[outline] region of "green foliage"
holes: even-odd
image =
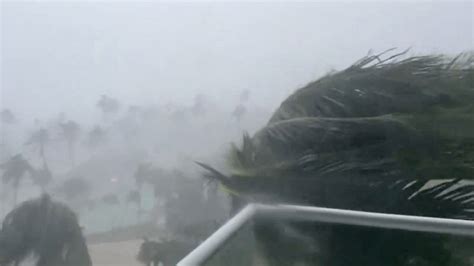
[[[263,201],[301,204],[368,211],[474,220],[474,113],[474,53],[466,53],[454,58],[434,55],[413,57],[401,60],[401,54],[382,59],[383,54],[365,57],[345,70],[328,75],[296,91],[277,109],[267,125],[253,136],[244,135],[241,147],[233,146],[229,154],[230,175],[221,174],[207,165],[202,165],[209,171],[208,178],[219,181],[238,198],[248,201]],[[452,250],[445,248],[450,237],[407,234],[391,232],[385,233],[365,231],[353,234],[354,230],[328,226],[325,230],[332,236],[318,244],[326,250],[322,253],[323,265],[350,265],[341,256],[352,259],[352,265],[467,265],[468,257],[454,261]],[[295,224],[296,230],[300,230],[317,240],[321,231]],[[257,233],[267,245],[272,241]],[[360,249],[354,241],[366,244]],[[271,254],[282,253],[270,247]],[[263,229],[271,224],[263,223]],[[388,243],[383,247],[379,247],[381,243]]]
[[[474,80],[473,66],[474,58],[474,53],[464,53],[453,59],[448,57],[433,55],[413,57],[398,61],[399,55],[382,61],[379,59],[380,55],[366,57],[345,70],[324,77],[298,90],[284,101],[271,118],[270,123],[298,117],[369,117],[392,113],[412,113],[425,112],[427,108],[434,106],[460,106],[472,103],[474,95],[472,87]]]

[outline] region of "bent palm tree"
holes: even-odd
[[[42,168],[33,171],[31,177],[34,184],[39,186],[44,193],[45,191],[45,187],[51,182],[52,178],[52,174],[48,166],[45,153],[45,149],[46,145],[50,142],[49,134],[47,130],[42,128],[37,131],[33,132],[33,133],[25,144],[28,145],[35,145],[38,149],[39,155],[43,163]]]
[[[41,188],[41,189],[43,193],[46,191],[46,187],[50,184],[53,178],[53,176],[46,162],[47,161],[43,161],[43,165],[42,168],[35,170],[32,175],[33,183]]]
[[[101,95],[100,99],[99,100],[96,104],[97,107],[102,111],[104,119],[108,116],[111,115],[117,114],[121,107],[121,106],[120,102],[116,99],[106,95]]]
[[[3,109],[0,113],[0,121],[1,129],[2,129],[0,133],[1,138],[0,143],[0,148],[1,152],[0,153],[0,157],[2,160],[7,157],[8,151],[8,147],[7,142],[8,144],[7,137],[7,126],[13,124],[17,122],[17,120],[15,116],[11,110],[7,109]]]
[[[232,192],[235,202],[252,201],[280,202],[366,211],[474,220],[474,96],[474,54],[463,54],[453,59],[442,56],[419,56],[398,61],[398,55],[382,60],[380,54],[366,57],[345,70],[324,77],[298,90],[281,104],[265,127],[251,137],[245,134],[241,148],[234,146],[229,155],[229,174],[223,174],[204,164],[200,164],[209,171],[206,177],[220,182]],[[311,237],[318,249],[309,255],[308,264],[319,262],[325,265],[469,265],[469,257],[456,255],[448,246],[450,237],[374,231],[367,229],[354,230],[346,226],[313,227],[300,223],[286,224],[282,227],[262,222],[255,229],[264,247],[271,255],[271,264],[287,263],[291,256],[280,247],[273,245],[275,232],[281,232],[291,227]],[[472,251],[474,240],[470,240],[470,247]]]
[[[40,158],[45,162],[46,162],[45,151],[45,147],[49,142],[50,141],[49,134],[47,130],[43,128],[42,128],[37,131],[33,132],[33,133],[25,144],[28,145],[33,145],[37,146],[39,153]]]
[[[75,122],[71,120],[68,121],[64,123],[60,123],[59,125],[62,131],[63,136],[65,139],[67,143],[68,152],[70,161],[71,161],[71,165],[74,166],[75,164],[75,145],[79,137],[80,131],[80,125]]]
[[[242,117],[244,116],[247,111],[244,105],[242,104],[238,104],[232,113],[232,115],[237,121],[241,121]]]
[[[0,121],[5,124],[11,124],[15,123],[17,119],[16,120],[15,116],[11,110],[7,109],[3,109],[0,113]]]
[[[101,127],[97,125],[88,133],[87,145],[91,148],[94,149],[98,147],[103,144],[106,139],[106,134],[105,130]]]
[[[18,190],[22,179],[26,173],[30,173],[30,175],[35,172],[33,168],[26,159],[24,159],[22,155],[18,154],[9,159],[8,161],[0,165],[0,168],[3,169],[2,182],[4,184],[11,184],[14,190],[14,196],[13,201],[16,206],[17,200]]]
[[[49,195],[44,195],[39,198],[26,201],[9,213],[4,219],[0,233],[0,265],[25,265],[24,260],[28,257],[33,257],[38,260],[34,265],[39,266],[43,265],[54,266],[91,266],[92,264],[83,234],[76,215],[68,206],[51,199]]]

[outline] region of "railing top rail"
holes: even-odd
[[[378,213],[315,207],[291,205],[274,205],[250,204],[225,224],[218,230],[177,264],[179,266],[196,266],[201,265],[209,258],[247,222],[257,215],[261,216],[287,220],[310,221],[374,227],[390,229],[460,235],[465,236],[474,236],[474,221],[403,215]]]

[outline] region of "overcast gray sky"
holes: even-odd
[[[8,107],[25,117],[44,117],[63,111],[76,116],[90,116],[95,110],[95,104],[100,94],[108,94],[128,103],[139,104],[175,102],[188,104],[197,93],[205,93],[224,105],[235,102],[241,90],[250,89],[254,103],[273,109],[292,91],[332,69],[341,69],[367,53],[369,49],[380,51],[393,47],[405,48],[412,47],[413,53],[441,52],[446,53],[457,53],[473,48],[473,2],[354,2],[279,3],[273,2],[212,3],[114,2],[3,2],[1,4],[1,85],[0,108]]]

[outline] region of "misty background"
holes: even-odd
[[[253,133],[264,125],[274,109],[293,91],[331,71],[344,69],[370,51],[380,52],[393,47],[410,50],[411,55],[431,53],[456,54],[474,48],[474,5],[472,1],[454,2],[425,1],[421,2],[347,2],[232,2],[224,3],[202,2],[92,2],[2,1],[1,6],[1,69],[0,110],[8,110],[14,118],[1,123],[1,162],[19,153],[37,169],[43,169],[46,161],[53,180],[41,188],[25,178],[18,194],[19,199],[26,199],[45,190],[64,198],[80,211],[86,229],[92,232],[110,229],[110,220],[100,223],[105,218],[89,208],[94,200],[102,202],[101,212],[113,217],[123,216],[124,210],[114,203],[113,196],[125,202],[133,188],[142,194],[139,211],[150,211],[155,219],[167,204],[181,192],[168,194],[160,189],[170,177],[185,176],[186,180],[199,180],[200,170],[193,161],[207,161],[224,168],[224,154],[231,142],[238,142],[244,132]],[[187,210],[189,217],[204,216],[212,212],[215,217],[223,217],[227,207],[224,195],[215,192],[209,212],[189,206]],[[87,180],[87,189],[78,196],[68,196],[67,181],[78,178]],[[194,184],[188,190],[203,188],[203,202],[209,199],[208,187]],[[11,194],[7,185],[2,185],[3,202],[10,202]],[[122,226],[146,219],[141,216],[111,225]],[[0,213],[1,218],[13,205],[4,204]],[[141,176],[149,186],[140,187]],[[47,131],[47,137],[38,136]],[[175,206],[183,206],[178,200]]]
[[[314,2],[286,3],[282,2],[230,3],[105,2],[17,2],[3,1],[1,15],[2,55],[1,105],[15,110],[26,118],[44,118],[62,111],[86,121],[97,114],[92,107],[100,94],[107,94],[134,105],[178,103],[190,104],[196,94],[203,93],[223,107],[234,104],[242,89],[252,90],[252,103],[263,108],[273,109],[291,92],[331,70],[344,68],[370,51],[380,51],[394,47],[402,49],[410,47],[414,53],[456,53],[473,48],[473,1],[429,2]]]

